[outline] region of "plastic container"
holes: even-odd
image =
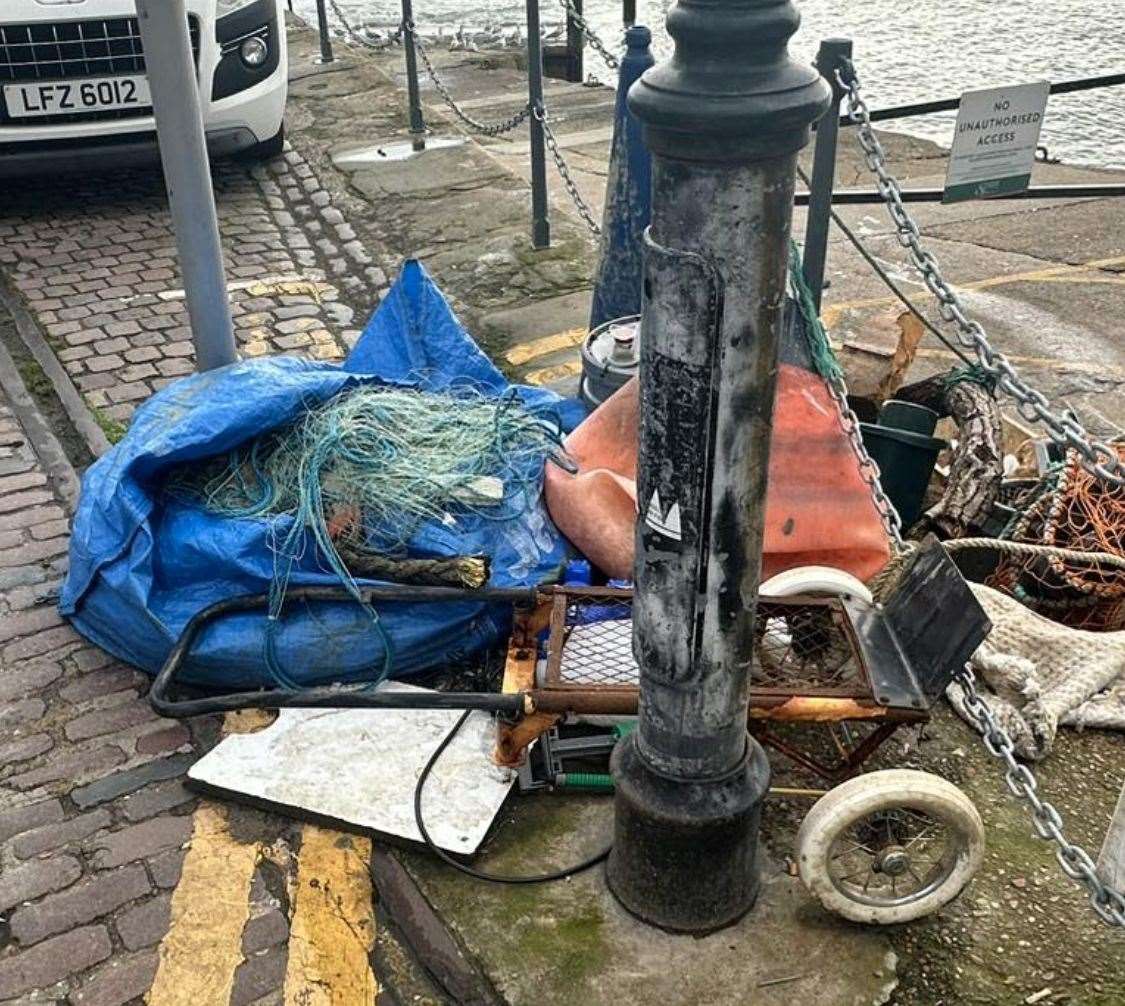
[[[877,425],[861,423],[863,439],[868,451],[880,468],[882,486],[898,513],[904,529],[911,527],[921,516],[926,492],[938,456],[948,445],[947,441],[932,436],[938,420],[937,412],[923,406],[891,399],[883,405]]]

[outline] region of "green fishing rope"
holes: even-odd
[[[165,492],[232,519],[269,519],[274,566],[265,652],[267,665],[284,688],[298,685],[276,662],[276,630],[291,572],[313,540],[318,560],[360,601],[359,588],[337,549],[337,540],[388,557],[407,556],[410,541],[424,525],[436,522],[452,527],[468,519],[507,521],[526,513],[539,499],[543,461],[563,451],[560,426],[527,412],[514,392],[496,399],[468,387],[442,394],[365,383],[305,410],[296,420],[232,450],[223,458],[175,469],[166,482]],[[392,648],[374,609],[367,608],[385,649],[381,679],[391,672]]]
[[[814,370],[822,379],[834,381],[843,378],[843,370],[832,348],[826,331],[817,311],[812,294],[803,274],[800,250],[796,242],[790,240],[789,277],[792,294],[800,312],[804,323],[801,327],[804,332]]]

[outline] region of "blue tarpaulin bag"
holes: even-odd
[[[231,596],[268,593],[275,574],[273,543],[287,518],[231,519],[161,493],[169,468],[210,458],[295,419],[303,411],[363,382],[376,381],[438,392],[469,384],[490,397],[514,393],[528,411],[551,417],[567,433],[585,416],[581,405],[543,389],[511,385],[472,341],[421,264],[409,260],[343,365],[284,357],[246,361],[182,379],[157,393],[136,412],[125,438],[85,472],[70,544],[70,565],[58,607],[82,635],[124,661],[155,674],[192,615]],[[289,677],[304,685],[377,679],[384,666],[385,648],[368,612],[352,601],[290,604],[274,635],[275,659]],[[566,547],[540,502],[504,522],[460,515],[454,526],[429,522],[410,541],[410,553],[423,556],[489,555],[492,587],[526,587],[557,577]],[[498,641],[507,631],[511,612],[498,605],[471,601],[436,604],[397,602],[377,605],[380,623],[391,643],[390,675],[399,679],[461,660]],[[226,615],[200,632],[179,680],[222,689],[244,689],[272,684],[263,651],[266,611]],[[340,585],[311,548],[292,567],[289,586]]]

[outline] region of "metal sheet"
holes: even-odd
[[[421,843],[413,815],[413,790],[425,763],[462,714],[455,710],[283,709],[274,724],[259,733],[229,736],[190,769],[189,782],[248,802],[269,804],[283,812],[335,821],[347,827]],[[491,717],[479,711],[470,716],[431,774],[423,795],[423,820],[436,844],[453,853],[472,854],[479,848],[515,780],[514,773],[496,766],[490,757],[495,738]],[[394,684],[383,687],[399,690],[421,691],[405,685]]]

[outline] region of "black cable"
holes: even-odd
[[[415,822],[427,847],[446,864],[467,875],[483,881],[505,884],[535,884],[562,880],[593,867],[606,859],[610,852],[611,846],[573,867],[545,874],[528,876],[509,876],[483,873],[461,863],[436,845],[430,836],[423,821],[421,804],[424,785],[436,763],[463,726],[470,714],[471,710],[461,716],[450,733],[446,736],[428,760],[417,781],[414,792],[414,812]]]
[[[956,354],[966,365],[973,366],[973,362],[961,349],[953,343],[934,325],[930,322],[886,272],[842,219],[835,209],[829,207],[832,220],[848,239],[882,281],[919,321],[950,350]],[[811,182],[804,170],[798,167],[797,173],[807,187],[811,189]]]

